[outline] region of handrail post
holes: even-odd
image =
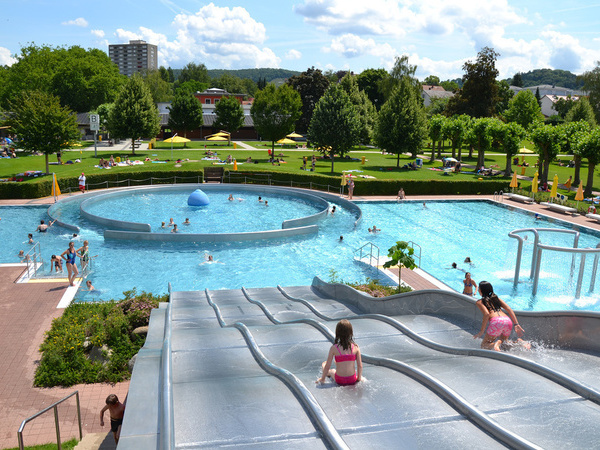
[[[58,409],[56,404],[53,409],[54,409],[55,424],[57,440],[57,444],[58,450],[61,450],[62,448],[60,436],[60,430],[58,414]]]

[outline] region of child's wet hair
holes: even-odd
[[[347,319],[343,319],[339,321],[336,327],[336,331],[335,344],[341,345],[344,350],[351,348],[351,343],[353,343],[353,329],[351,324]]]
[[[119,401],[118,397],[114,394],[111,394],[107,396],[106,400],[106,404],[109,405],[113,405],[118,403]]]

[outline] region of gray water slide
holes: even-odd
[[[554,346],[539,322],[566,321],[567,326],[557,326],[558,344],[588,343],[598,316],[574,314],[570,320],[549,315],[518,314],[530,337],[543,336],[529,351],[519,347],[505,354],[482,350],[472,336],[479,328],[481,318],[473,308],[473,302],[460,295],[417,293],[411,296],[374,300],[339,285],[330,285],[316,280],[312,287],[271,288],[171,293],[171,306],[153,312],[149,336],[136,361],[119,448],[211,448],[227,446],[254,448],[417,448],[596,448],[600,439],[600,381],[597,374],[599,352],[587,344],[585,351]],[[338,319],[347,318],[353,323],[355,339],[363,354],[364,380],[353,387],[339,387],[329,380],[324,386],[314,384],[331,343]],[[590,329],[574,330],[573,321]]]

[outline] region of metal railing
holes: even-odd
[[[273,174],[268,173],[264,174],[248,174],[228,171],[226,178],[228,183],[236,182],[242,184],[263,184],[271,186],[293,187],[300,188],[306,188],[312,190],[326,191],[328,193],[338,193],[341,197],[343,194],[343,185],[337,185],[321,184],[310,181],[311,182],[305,182],[292,180],[282,180],[274,178]]]
[[[172,326],[172,288],[171,283],[168,284],[169,300],[165,316],[164,329],[164,337],[161,356],[161,384],[160,433],[159,450],[169,450],[175,448],[174,437],[173,397],[172,368],[172,348],[171,344]]]
[[[41,248],[39,242],[36,242],[31,248],[23,257],[23,261],[25,261],[27,265],[27,277],[31,278],[35,277],[36,273],[43,264],[43,260],[41,254]]]
[[[408,245],[414,250],[414,252],[412,256],[418,268],[421,266],[421,261],[422,247],[412,241],[407,241]],[[418,256],[417,253],[417,249],[418,251]]]
[[[504,193],[501,189],[500,191],[495,191],[493,195],[493,200],[503,202],[504,200]]]
[[[380,251],[379,247],[372,243],[370,241],[354,251],[355,259],[362,261],[368,257],[369,259],[369,264],[373,266],[373,260],[375,260],[375,267],[379,266]]]
[[[79,394],[78,390],[74,392],[28,418],[22,422],[17,433],[19,446],[19,450],[24,450],[23,431],[27,423],[33,420],[53,408],[57,440],[57,444],[58,450],[62,449],[60,434],[60,430],[58,412],[57,406],[74,395],[76,398],[77,412],[79,432],[79,440],[82,440],[82,431],[81,418]]]

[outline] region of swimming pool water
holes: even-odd
[[[77,217],[79,204],[75,202],[61,206],[61,219],[75,218],[81,229],[76,246],[88,238],[92,256],[97,254],[90,277],[98,292],[80,292],[77,297],[82,301],[102,299],[119,298],[121,293],[134,287],[156,293],[166,293],[168,281],[177,290],[186,290],[276,286],[309,285],[315,275],[329,281],[333,270],[338,280],[359,281],[375,274],[353,260],[355,250],[370,241],[379,247],[383,258],[397,240],[411,240],[422,247],[420,267],[458,291],[462,291],[464,270],[470,271],[475,282],[485,279],[493,283],[497,293],[514,308],[524,310],[599,309],[600,295],[584,293],[580,299],[574,301],[574,287],[567,282],[571,258],[564,255],[545,255],[542,264],[542,276],[537,296],[533,299],[528,274],[530,261],[525,250],[518,290],[514,291],[512,285],[517,242],[508,238],[508,232],[520,228],[534,227],[557,228],[564,226],[560,221],[550,220],[535,221],[534,217],[517,209],[503,207],[485,201],[431,202],[424,208],[421,202],[360,202],[364,220],[354,229],[354,215],[338,205],[337,212],[319,223],[319,234],[283,240],[223,244],[139,242],[103,240],[103,230]],[[46,207],[0,207],[0,238],[6,244],[0,262],[18,262],[16,255],[20,249],[26,250],[27,233],[33,231],[41,218],[46,218]],[[48,262],[52,253],[62,253],[66,248],[73,232],[55,225],[46,233],[38,233],[33,236],[41,243],[43,257]],[[596,233],[582,233],[579,247],[594,247],[600,240]],[[552,242],[542,241],[554,245],[567,244],[570,238],[562,236]],[[373,235],[366,230],[374,224],[383,230]],[[214,255],[215,263],[205,263],[206,254]],[[462,263],[467,255],[473,260],[473,265]],[[457,262],[459,269],[451,269],[451,262]],[[235,220],[244,221],[246,217],[241,215]],[[162,218],[176,215],[161,213]]]

